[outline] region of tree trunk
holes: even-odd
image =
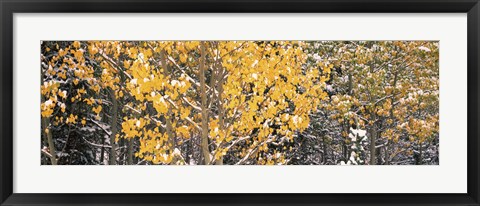
[[[322,158],[322,164],[327,164],[327,150],[326,135],[323,135],[322,138],[323,153]]]
[[[375,165],[376,163],[376,142],[375,144],[376,140],[377,132],[375,126],[375,122],[372,126],[371,130],[370,139],[370,165]]]
[[[349,159],[348,146],[346,142],[347,138],[348,138],[348,133],[350,132],[346,122],[345,121],[342,125],[344,133],[347,134],[347,136],[345,136],[341,139],[343,140],[342,143],[342,150],[343,156],[345,160],[346,163]]]
[[[205,53],[205,44],[202,40],[201,45],[201,55],[199,69],[199,75],[201,91],[200,93],[201,97],[202,123],[201,145],[202,155],[203,153],[204,164],[206,165],[210,164],[210,152],[208,146],[208,110],[206,89],[205,70],[205,58],[206,60]]]
[[[51,155],[50,159],[52,165],[57,165],[56,152],[56,151],[52,136],[52,131],[50,131],[49,126],[50,122],[48,117],[46,117],[42,119],[42,132],[46,133],[45,134],[48,145],[49,152]],[[46,129],[49,129],[49,131],[47,134]]]
[[[417,165],[422,165],[423,163],[423,159],[422,154],[423,156],[422,152],[423,154],[422,147],[422,143],[423,142],[419,141],[419,153],[417,163]]]
[[[112,107],[111,130],[110,142],[111,146],[110,156],[109,163],[111,165],[115,165],[117,156],[116,153],[117,146],[115,140],[117,132],[117,127],[118,103],[116,99],[114,90],[110,90],[112,99]]]
[[[385,146],[385,165],[389,165],[390,164],[389,155],[390,155],[389,152],[389,142],[387,142]]]
[[[53,141],[52,132],[49,127],[50,127],[50,118],[48,117],[41,118],[41,122],[42,132],[44,132],[45,133],[46,141],[48,144],[49,153],[51,154],[50,160],[52,165],[57,165],[56,152],[55,146]],[[43,82],[43,78],[44,74],[43,69],[41,69],[41,82]],[[43,95],[41,95],[41,102],[45,102],[45,99]],[[48,134],[46,131],[48,128]]]
[[[133,165],[133,139],[129,139],[127,140],[128,142],[127,159],[127,165]]]
[[[104,164],[105,154],[105,139],[106,139],[105,135],[102,135],[102,146],[101,150],[100,163],[103,164]],[[105,120],[106,118],[106,116],[105,111],[102,111],[102,119]],[[108,95],[108,91],[103,90],[105,91],[103,92],[107,95]]]
[[[174,152],[175,144],[175,139],[174,141],[175,135],[174,137],[173,129],[171,121],[171,115],[172,117],[171,111],[169,106],[169,108],[167,114],[165,118],[166,122],[166,130],[168,138],[168,147],[170,151],[168,152],[172,153]],[[171,165],[173,162],[172,160]]]
[[[216,67],[217,71],[216,79],[217,89],[218,93],[217,98],[219,122],[220,131],[224,131],[225,129],[225,123],[224,119],[225,113],[223,106],[223,100],[222,96],[223,92],[223,85],[224,73],[223,69],[221,65],[221,60],[219,56],[217,56],[217,63]],[[223,155],[218,159],[216,161],[216,165],[223,165]]]
[[[175,137],[173,129],[171,117],[172,117],[172,113],[169,105],[167,114],[165,116],[166,127],[166,131],[168,138],[168,147],[170,151],[170,153],[173,153],[176,146]],[[170,69],[167,63],[167,55],[164,49],[160,53],[160,57],[162,66],[164,70],[164,74],[167,75],[169,75],[170,71]]]
[[[104,144],[105,146],[105,138],[106,137],[102,136],[102,145],[101,150],[100,163],[103,164],[104,160],[105,149]]]

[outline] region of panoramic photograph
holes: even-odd
[[[277,40],[239,41],[93,41],[41,41],[40,68],[41,83],[40,87],[41,137],[40,141],[41,165],[439,165],[439,41],[281,41]]]

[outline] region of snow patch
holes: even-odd
[[[367,134],[366,130],[358,129],[354,129],[350,127],[351,134],[349,134],[349,136],[351,135],[355,137],[355,140],[357,135],[359,136],[357,137],[362,137],[366,136],[366,132]],[[351,138],[353,139],[352,136]]]
[[[53,104],[53,101],[49,99],[49,101],[48,99],[45,103],[45,106],[49,106]]]
[[[131,84],[136,85],[137,83],[137,79],[131,79],[130,82]]]
[[[430,52],[431,50],[429,48],[422,46],[421,46],[417,49],[419,49],[426,52]]]

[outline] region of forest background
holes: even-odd
[[[438,42],[430,41],[70,41],[43,41],[41,48],[41,105],[42,131],[41,164],[83,165],[88,164],[133,165],[148,164],[199,165],[274,165],[330,165],[334,164],[357,165],[369,164],[392,165],[439,164],[439,63]]]

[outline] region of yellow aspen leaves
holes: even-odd
[[[102,110],[102,106],[100,105],[98,106],[93,108],[92,111],[96,113],[98,115]]]
[[[101,138],[115,138],[106,142],[113,150],[120,145],[122,155],[131,157],[128,161],[140,161],[145,164],[295,164],[306,158],[310,164],[354,164],[369,164],[370,144],[382,146],[383,157],[372,157],[377,160],[403,162],[398,159],[408,154],[401,148],[408,143],[421,149],[438,138],[439,121],[438,108],[439,91],[438,66],[438,42],[379,41],[126,41],[70,41],[66,42],[43,42],[42,49],[41,117],[45,120],[42,128],[56,127],[53,133],[61,134],[63,125],[68,125],[78,132],[85,132],[88,141],[80,140],[84,145],[98,145]],[[359,130],[367,132],[366,138],[358,138],[351,133]],[[104,156],[102,164],[111,156]],[[323,154],[314,156],[309,151]]]
[[[176,133],[177,131],[177,135],[187,139],[190,138],[190,132],[188,126],[183,125],[183,126],[177,128]]]
[[[65,123],[70,124],[75,124],[78,117],[77,115],[70,114],[70,115],[67,119]]]
[[[78,41],[74,41],[73,46],[77,49],[81,48],[80,47],[80,42]]]
[[[54,110],[53,110],[55,106],[55,103],[51,100],[47,100],[47,101],[41,104],[41,109],[42,109],[41,113],[42,117],[49,117],[53,114]]]

